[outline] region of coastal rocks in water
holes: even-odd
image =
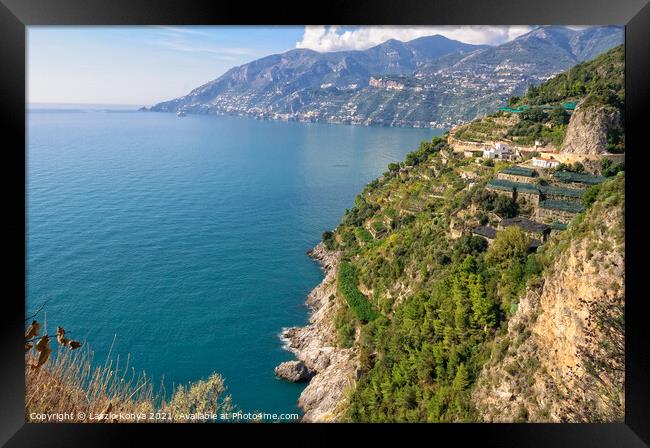
[[[313,372],[308,369],[302,361],[291,360],[291,361],[283,362],[275,368],[275,375],[280,378],[292,382],[297,382],[309,380],[313,376]]]
[[[313,376],[299,398],[298,405],[304,412],[302,420],[306,422],[325,422],[336,421],[340,419],[347,392],[354,387],[357,376],[357,355],[354,349],[337,347],[334,319],[338,307],[344,306],[336,296],[336,273],[341,253],[327,250],[321,242],[308,254],[322,265],[326,278],[308,294],[307,303],[312,311],[308,325],[286,329],[282,335],[288,349],[302,362],[309,371],[313,372]]]

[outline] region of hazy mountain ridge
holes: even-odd
[[[588,59],[622,42],[624,33],[621,27],[596,27],[579,30],[553,26],[538,28],[514,40],[498,46],[472,45],[449,39],[439,35],[423,37],[407,42],[389,40],[368,50],[321,53],[306,49],[295,49],[282,54],[271,55],[232,69],[220,77],[193,90],[186,96],[157,104],[148,110],[159,111],[245,115],[262,118],[359,124],[426,127],[430,126],[447,127],[492,111],[512,95],[521,94],[529,84],[538,84],[581,61]]]

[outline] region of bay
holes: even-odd
[[[45,314],[49,329],[61,324],[73,338],[86,341],[97,362],[119,355],[123,361],[129,353],[133,369],[144,370],[157,386],[162,382],[169,394],[173,386],[204,378],[214,371],[222,374],[235,404],[243,410],[274,413],[297,412],[296,401],[305,384],[290,384],[276,379],[272,371],[278,363],[292,358],[277,338],[282,328],[307,323],[306,294],[322,280],[322,271],[305,253],[318,242],[323,231],[335,227],[364,185],[425,140],[440,134],[440,130],[371,127],[254,120],[250,118],[190,115],[180,118],[172,114],[134,111],[127,108],[31,108],[27,115],[27,314],[48,299]]]

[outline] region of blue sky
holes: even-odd
[[[217,77],[230,68],[269,54],[285,51],[295,47],[303,33],[303,28],[217,27],[28,27],[28,102],[33,103],[128,104],[150,104],[185,94],[195,87]]]
[[[356,27],[316,26],[254,26],[112,27],[55,27],[32,26],[27,31],[28,44],[27,65],[28,74],[27,93],[29,103],[117,104],[132,105],[149,105],[186,94],[192,89],[219,76],[230,68],[270,54],[279,53],[295,48],[309,48],[319,51],[331,51],[368,48],[391,38],[408,40],[425,35],[442,34],[448,37],[471,43],[499,44],[526,32],[531,26],[397,27],[376,26]]]

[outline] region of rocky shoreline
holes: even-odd
[[[325,273],[325,277],[320,284],[310,292],[306,302],[312,311],[308,325],[301,327],[294,327],[283,330],[281,337],[286,343],[285,347],[295,355],[297,360],[281,363],[276,369],[276,375],[289,381],[310,381],[299,397],[298,405],[304,411],[303,422],[321,422],[336,421],[340,416],[347,393],[355,384],[357,368],[355,349],[344,349],[336,346],[336,333],[334,318],[337,308],[343,306],[336,297],[336,273],[341,253],[329,251],[320,243],[308,254],[320,263]]]

